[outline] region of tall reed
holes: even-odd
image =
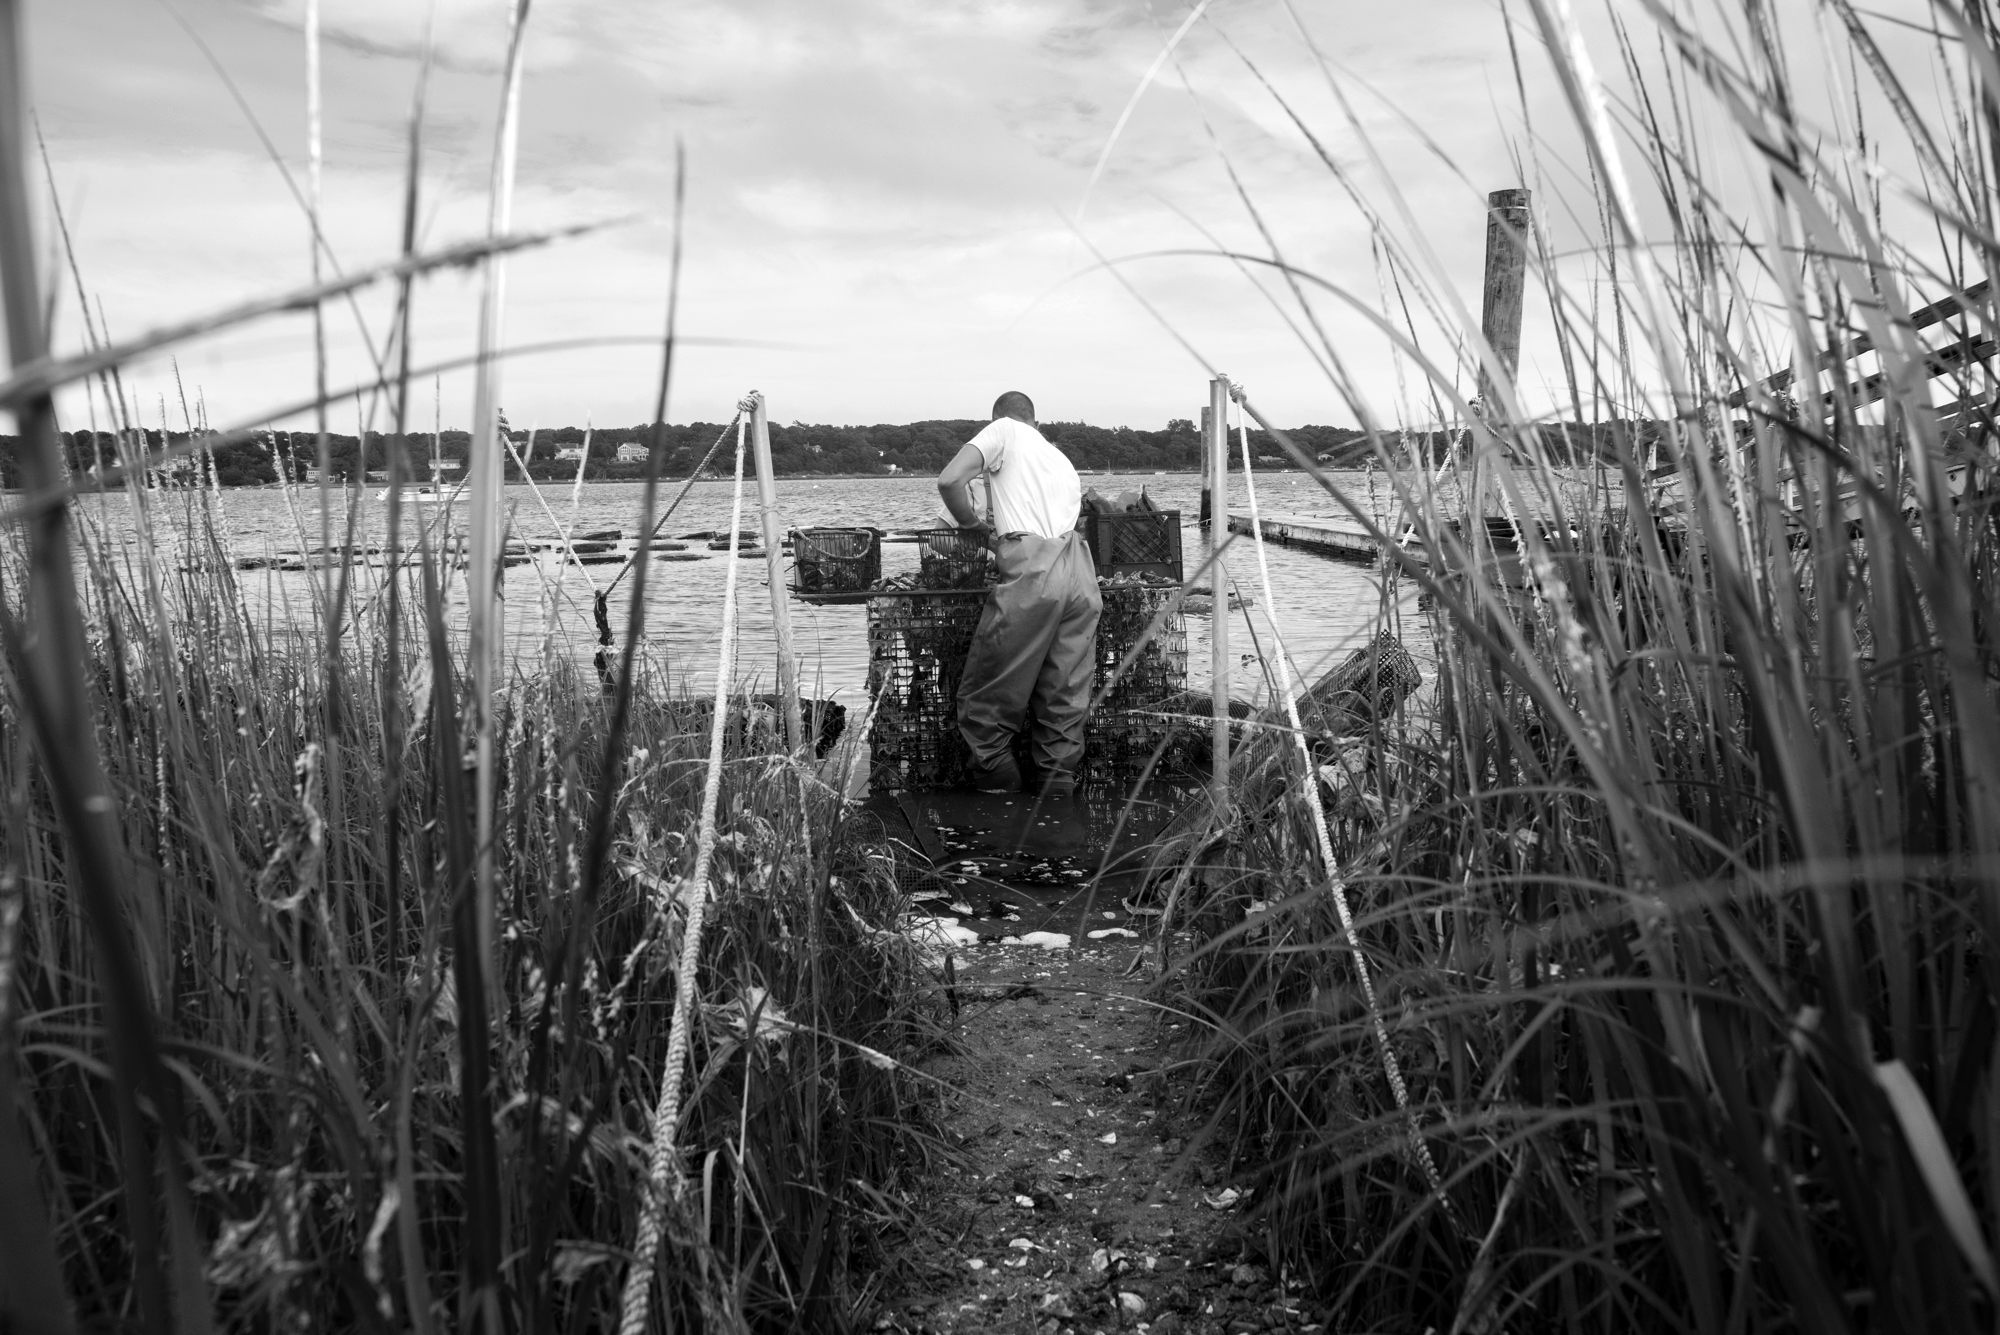
[[[340,1326],[441,1328],[460,1322],[461,1219],[472,1192],[460,1118],[461,1029],[478,995],[456,986],[449,944],[467,881],[468,812],[450,794],[463,742],[437,692],[463,690],[465,666],[452,658],[442,684],[425,680],[436,611],[411,610],[400,662],[387,658],[378,598],[336,676],[308,635],[265,632],[208,542],[208,494],[169,490],[153,496],[162,523],[183,534],[163,594],[180,650],[165,656],[148,608],[108,558],[120,534],[86,531],[88,718],[101,740],[118,836],[146,887],[124,901],[139,977],[186,1120],[180,1132],[200,1288],[181,1296],[233,1324],[316,1313]],[[872,1254],[869,1229],[898,1180],[928,1155],[919,1089],[891,1063],[936,1041],[924,961],[890,930],[904,905],[887,862],[836,791],[784,751],[774,715],[738,700],[722,789],[723,826],[695,1025],[696,1086],[682,1120],[685,1151],[699,1171],[695,1213],[669,1233],[669,1321],[762,1329],[828,1323],[845,1311],[849,1266]],[[631,756],[614,790],[602,886],[586,888],[612,706],[557,658],[515,678],[499,713],[497,934],[504,1008],[488,1017],[495,1154],[490,1179],[504,1323],[551,1330],[599,1327],[615,1319],[619,1258],[644,1183],[649,1112],[669,1027],[688,841],[707,751],[707,709],[681,698],[641,659],[628,700]],[[41,1164],[53,1239],[81,1318],[116,1321],[132,1299],[133,1221],[100,1051],[109,1022],[50,784],[21,742],[22,706],[11,678],[0,708],[0,787],[12,803],[0,844],[15,921],[13,1032],[27,1138]],[[409,835],[389,865],[390,796]],[[22,557],[10,543],[5,588],[15,598]],[[555,988],[565,951],[574,951],[570,995]],[[337,775],[324,759],[335,744],[349,759]]]
[[[1455,418],[1456,458],[1412,459],[1386,427],[1371,427],[1429,563],[1401,563],[1433,611],[1435,697],[1366,736],[1320,740],[1308,775],[1283,737],[1255,745],[1242,762],[1236,805],[1188,840],[1181,878],[1198,945],[1161,983],[1174,1004],[1207,1020],[1190,1060],[1196,1100],[1254,1188],[1253,1243],[1314,1284],[1349,1328],[1702,1331],[1989,1329],[2000,1310],[1990,1239],[2000,1218],[2000,961],[1992,853],[2000,832],[2000,731],[1992,625],[2000,614],[1992,341],[2000,52],[1993,8],[1938,5],[1937,88],[1915,94],[1845,0],[1821,8],[1828,44],[1870,83],[1829,129],[1804,122],[1777,17],[1761,3],[1694,21],[1652,6],[1643,37],[1612,16],[1626,99],[1610,97],[1565,6],[1533,0],[1523,80],[1556,79],[1597,184],[1606,307],[1579,301],[1540,235],[1529,237],[1570,379],[1562,425],[1531,419],[1511,392],[1473,410],[1453,388],[1476,377],[1395,321],[1380,325]],[[1364,190],[1329,152],[1324,161],[1370,210],[1393,282],[1450,325],[1455,304],[1396,198]],[[1392,1098],[1352,961],[1364,952],[1445,1193],[1427,1186]],[[1881,207],[1863,163],[1886,132],[1918,173],[1900,207]],[[1339,866],[1321,866],[1302,795],[1317,783],[1337,814]],[[1716,144],[1758,164],[1762,199],[1732,208]],[[1350,942],[1331,904],[1334,877],[1366,910]],[[1301,299],[1318,282],[1273,252],[1239,259],[1278,266]],[[1426,481],[1441,462],[1463,487]],[[1340,347],[1315,348],[1340,373]]]
[[[401,260],[61,359],[43,355],[44,305],[30,218],[17,6],[0,9],[0,256],[14,368],[0,392],[28,438],[28,485],[0,530],[0,1179],[0,1323],[25,1330],[266,1328],[598,1330],[610,1326],[643,1186],[688,900],[713,895],[700,953],[682,1148],[698,1179],[663,1246],[656,1326],[726,1330],[831,1328],[849,1323],[907,1176],[931,1154],[923,1092],[899,1061],[941,1040],[924,957],[892,929],[905,907],[879,839],[812,754],[793,754],[751,698],[729,704],[720,843],[707,886],[686,881],[710,720],[644,655],[638,611],[610,695],[551,652],[486,676],[445,622],[466,562],[450,523],[422,522],[378,569],[357,540],[359,492],[299,605],[262,610],[237,582],[217,492],[172,482],[109,382],[126,505],[71,506],[50,393],[196,335],[396,279],[398,325],[373,389],[391,392],[399,435],[408,413],[410,280],[440,266],[477,263],[544,238],[500,234],[439,252],[414,254],[416,119]],[[286,486],[303,546],[315,500]]]

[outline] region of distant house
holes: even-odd
[[[565,446],[557,450],[556,456],[557,460],[580,461],[585,458],[585,448],[581,445]]]
[[[649,454],[648,445],[637,443],[623,443],[618,446],[616,454],[617,461],[623,463],[646,461]]]
[[[440,457],[433,459],[432,466],[439,474],[455,474],[462,471],[464,466],[464,460]]]

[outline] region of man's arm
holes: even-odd
[[[962,529],[987,530],[987,526],[977,511],[971,496],[970,485],[984,469],[984,458],[976,446],[969,444],[961,448],[939,476],[938,489],[948,511]]]

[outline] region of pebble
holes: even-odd
[[[1129,1318],[1136,1318],[1143,1314],[1146,1309],[1146,1303],[1142,1296],[1136,1293],[1128,1291],[1121,1291],[1118,1295],[1119,1306],[1122,1313]]]

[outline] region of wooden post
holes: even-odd
[[[1219,376],[1210,383],[1210,405],[1204,416],[1206,485],[1211,494],[1211,522],[1206,532],[1212,600],[1211,622],[1212,722],[1212,785],[1215,808],[1220,810],[1227,802],[1230,740],[1229,687],[1231,665],[1228,646],[1229,586],[1220,550],[1228,538],[1227,486],[1229,453],[1227,426],[1228,380]]]
[[[788,748],[797,753],[805,737],[799,693],[797,668],[789,618],[789,595],[783,578],[782,555],[783,532],[778,516],[765,401],[760,391],[752,391],[751,437],[761,514],[761,532],[766,555],[768,579],[778,657],[778,666]]]
[[[1489,193],[1488,202],[1482,313],[1482,334],[1493,350],[1510,388],[1518,368],[1526,267],[1526,244],[1530,220],[1530,190],[1504,189]],[[1498,409],[1491,373],[1482,366],[1480,379],[1482,400],[1489,415]]]
[[[1208,478],[1207,457],[1204,453],[1203,481],[1200,496],[1199,524],[1206,529],[1212,520],[1212,501]],[[1200,435],[1206,451],[1212,432],[1212,405],[1204,405],[1201,410]]]

